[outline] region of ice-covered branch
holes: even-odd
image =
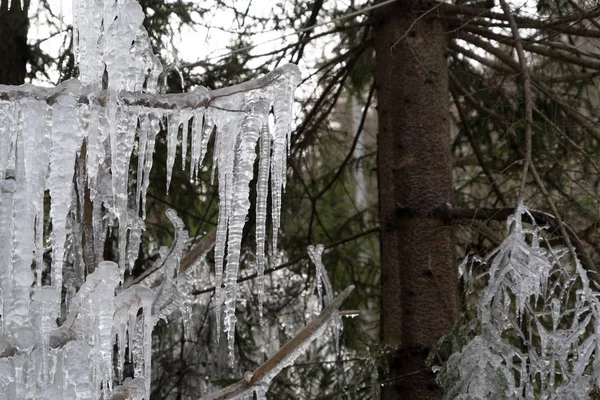
[[[212,230],[187,252],[180,262],[180,271],[184,272],[205,258],[207,253],[214,247],[216,238],[216,231]],[[130,285],[134,285],[142,282],[151,275],[157,272],[163,267],[164,263],[157,263],[134,280]]]
[[[516,212],[516,208],[508,207],[503,208],[488,208],[466,209],[451,209],[451,219],[478,220],[490,220],[503,221]],[[581,240],[572,228],[568,224],[564,224],[568,239],[574,247],[577,255],[584,268],[588,273],[589,278],[600,285],[600,271],[587,251]],[[555,230],[559,230],[559,222],[553,215],[543,212],[535,210],[528,210],[528,213],[521,216],[525,221],[548,226]]]
[[[281,78],[290,79],[299,79],[299,68],[293,64],[287,64],[275,69],[262,77],[235,85],[210,91],[200,87],[191,93],[175,94],[157,94],[120,90],[118,97],[120,102],[125,105],[151,109],[175,110],[204,108],[212,106],[215,100],[226,97],[267,87]],[[73,78],[55,87],[40,87],[29,84],[14,86],[0,85],[0,101],[14,101],[26,97],[30,97],[36,100],[42,100],[51,105],[55,103],[58,96],[64,93],[69,88],[78,88],[78,100],[80,104],[88,104],[92,101],[105,107],[107,100],[108,90],[96,91],[94,86],[82,86],[77,79]]]
[[[204,396],[199,400],[232,400],[246,398],[243,396],[251,396],[254,391],[259,399],[264,399],[266,391],[272,379],[285,368],[293,364],[296,359],[306,351],[311,343],[325,331],[328,325],[339,311],[339,308],[355,287],[350,285],[334,299],[329,306],[324,309],[318,317],[317,317],[294,337],[289,341],[271,358],[263,364],[251,374],[247,374],[245,378],[234,384],[217,392]]]
[[[600,296],[596,286],[590,279],[577,258],[573,259],[566,247],[552,248],[545,237],[544,229],[535,222],[543,220],[521,204],[507,218],[508,235],[505,240],[485,257],[468,257],[459,267],[459,272],[465,283],[467,308],[476,310],[476,317],[450,335],[446,340],[455,344],[464,343],[463,347],[447,360],[439,376],[439,381],[446,390],[445,399],[494,397],[528,399],[584,399],[597,390],[600,374],[598,360],[600,345],[598,331],[600,316]]]

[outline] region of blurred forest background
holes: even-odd
[[[392,2],[304,0],[269,2],[246,0],[168,1],[140,0],[146,15],[145,26],[165,68],[162,91],[176,93],[202,86],[215,89],[258,77],[287,62],[299,64],[303,80],[296,94],[296,117],[288,161],[288,179],[282,207],[282,225],[278,248],[267,266],[265,316],[259,322],[252,223],[247,224],[240,276],[244,283],[237,310],[236,366],[228,367],[225,348],[216,349],[215,317],[211,307],[213,274],[210,263],[205,266],[205,286],[197,288],[197,304],[174,319],[160,323],[155,330],[152,399],[188,399],[240,379],[246,371],[252,371],[317,313],[315,272],[306,255],[306,246],[323,242],[326,248],[323,259],[336,292],[353,283],[357,289],[344,305],[347,310],[360,310],[356,318],[345,318],[339,354],[331,337],[322,339],[302,360],[280,374],[269,390],[269,399],[375,398],[381,388],[410,378],[409,374],[387,377],[389,356],[399,343],[379,342],[379,320],[381,300],[377,145],[378,131],[374,25],[377,11]],[[449,86],[446,98],[436,99],[446,108],[451,145],[453,215],[451,219],[455,265],[465,254],[482,254],[502,242],[505,213],[476,214],[476,210],[514,208],[521,182],[523,160],[531,153],[532,176],[525,181],[525,202],[531,208],[559,215],[576,237],[576,247],[597,261],[600,255],[599,163],[598,80],[600,73],[600,6],[593,0],[545,0],[510,3],[522,36],[517,41],[510,27],[510,19],[494,2],[409,2],[415,7],[404,11],[409,21],[408,37],[413,25],[423,22],[440,24],[447,39],[446,60]],[[0,38],[11,36],[14,40],[0,41],[0,54],[12,55],[13,65],[0,67],[0,84],[18,84],[28,82],[55,84],[78,74],[70,50],[72,45],[71,30],[55,1],[42,0],[38,3],[2,0],[0,11]],[[158,140],[148,195],[146,229],[135,274],[141,274],[156,258],[159,247],[172,241],[173,230],[163,214],[168,207],[176,210],[197,241],[217,226],[218,187],[211,185],[210,161],[198,179],[190,181],[189,172],[175,168],[169,195],[165,190],[166,136]],[[204,59],[185,59],[186,50],[176,48],[189,30],[204,31],[207,43],[219,36],[226,47]],[[525,105],[524,75],[530,76],[530,113]],[[563,241],[558,225],[548,220],[557,242]],[[527,74],[517,55],[519,47],[526,54]],[[36,25],[48,28],[32,34]],[[210,46],[198,40],[193,46]],[[438,362],[449,355],[441,351]]]

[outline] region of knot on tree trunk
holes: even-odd
[[[417,207],[396,205],[395,213],[395,219],[412,218],[429,218],[441,220],[445,224],[450,224],[452,219],[452,207],[449,202],[445,202],[432,209],[428,210],[423,210]]]

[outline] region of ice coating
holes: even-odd
[[[334,297],[332,285],[322,261],[322,256],[324,249],[324,245],[319,244],[315,246],[308,246],[307,252],[316,269],[316,282],[319,300],[323,302],[325,307],[330,307]],[[339,353],[339,347],[340,333],[343,327],[343,326],[339,312],[337,310],[332,313],[333,328],[335,343],[336,353]]]
[[[274,377],[278,375],[283,369],[291,366],[299,356],[305,353],[313,341],[323,335],[336,313],[339,314],[339,308],[355,287],[350,285],[336,297],[332,299],[330,305],[322,310],[322,312],[291,339],[274,355],[254,371],[245,373],[243,379],[232,385],[203,397],[203,400],[231,399],[232,400],[253,399],[255,394],[258,398],[266,398],[266,392]]]
[[[501,244],[484,258],[469,258],[464,266],[466,270],[463,278],[467,287],[475,288],[480,284],[474,304],[477,315],[458,337],[459,342],[467,338],[464,346],[447,360],[438,375],[438,381],[444,387],[447,399],[462,398],[516,398],[528,400],[539,399],[586,399],[592,397],[600,380],[600,365],[597,360],[600,353],[600,296],[578,259],[565,248],[552,247],[546,239],[544,228],[537,225],[534,212],[520,203],[507,221],[507,236]],[[476,370],[489,372],[475,374]]]
[[[296,66],[282,66],[260,79],[213,91],[201,88],[184,95],[155,94],[162,65],[152,52],[147,32],[142,28],[143,14],[139,3],[131,0],[74,1],[74,50],[80,76],[48,89],[27,85],[12,87],[0,85],[0,285],[0,355],[0,394],[0,398],[97,399],[121,395],[136,399],[149,398],[151,354],[151,333],[156,321],[189,304],[193,266],[180,272],[187,234],[181,221],[173,212],[166,213],[176,232],[172,248],[161,251],[159,273],[125,289],[122,280],[136,261],[144,225],[146,196],[157,134],[166,128],[168,144],[168,186],[180,144],[183,169],[190,158],[190,177],[196,177],[202,166],[211,136],[215,135],[213,172],[218,178],[220,200],[216,250],[217,308],[224,309],[224,327],[232,356],[236,318],[235,311],[242,234],[250,206],[250,188],[258,155],[257,200],[257,270],[262,277],[266,260],[267,196],[271,185],[274,204],[279,204],[285,181],[285,158],[291,130],[291,101],[299,75]],[[104,241],[109,230],[119,232],[116,262],[103,260]],[[134,365],[134,379],[125,379],[122,368],[127,353]],[[270,112],[275,115],[275,129],[270,132],[268,122]],[[260,279],[259,300],[262,309],[264,285]],[[279,218],[273,219],[274,233],[279,230]],[[132,164],[132,154],[137,154],[137,164]],[[43,217],[50,216],[51,229]]]

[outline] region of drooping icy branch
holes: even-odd
[[[600,292],[577,258],[573,258],[567,248],[552,247],[545,236],[543,227],[536,225],[536,218],[523,204],[519,204],[514,213],[507,218],[508,235],[504,241],[484,258],[476,257],[468,258],[459,266],[459,272],[465,282],[468,298],[475,293],[477,317],[467,323],[451,340],[458,343],[465,339],[467,343],[447,360],[438,378],[445,390],[445,399],[494,397],[528,399],[586,399],[599,388],[600,368],[598,361],[600,354]],[[472,371],[488,371],[479,374]]]

